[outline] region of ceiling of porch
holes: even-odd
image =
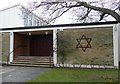
[[[41,31],[35,31],[23,32],[17,32],[17,34],[30,35],[35,35],[48,34],[53,34],[53,31],[51,30],[43,30]]]

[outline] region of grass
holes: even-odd
[[[51,69],[41,74],[40,74],[31,80],[27,82],[29,83],[34,82],[117,82],[118,80],[118,70],[112,69],[82,69],[74,68],[76,69],[70,68],[53,68],[55,69]]]

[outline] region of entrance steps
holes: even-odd
[[[35,67],[33,66],[38,67],[53,67],[53,57],[51,56],[16,56],[18,57],[14,58],[14,60],[11,64],[11,65],[20,66],[32,66]]]

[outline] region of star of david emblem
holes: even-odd
[[[87,48],[91,48],[92,47],[90,43],[92,39],[93,38],[88,38],[84,35],[83,34],[81,38],[78,38],[76,39],[78,43],[76,46],[76,48],[80,48],[85,52]]]

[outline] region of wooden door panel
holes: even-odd
[[[48,34],[50,35],[37,35],[31,36],[30,41],[30,55],[33,56],[49,56],[51,53],[53,49],[53,38],[52,34]]]

